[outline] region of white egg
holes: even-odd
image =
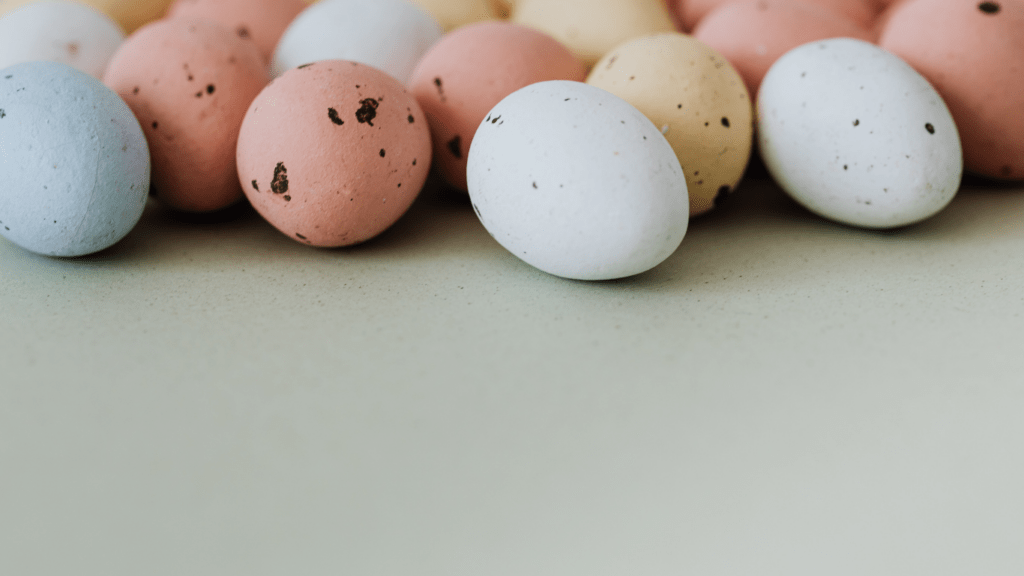
[[[963,166],[961,145],[956,126],[943,100],[926,80],[898,57],[869,43],[851,39],[832,39],[803,45],[787,53],[772,66],[760,88],[757,104],[759,151],[769,171],[782,188],[804,207],[826,218],[851,225],[870,228],[889,228],[912,224],[936,214],[951,201],[959,187]]]
[[[101,78],[109,60],[125,38],[125,34],[117,24],[106,15],[91,7],[79,3],[61,0],[40,0],[24,5],[0,17],[0,69],[19,63],[40,60],[56,61],[72,66],[97,78]]]
[[[50,256],[73,257],[101,251],[123,238],[139,221],[149,193],[150,155],[140,124],[120,97],[93,77],[61,63],[41,61],[15,65],[0,71],[0,174],[4,174],[0,193],[0,235],[30,251]]]
[[[407,85],[416,65],[429,48],[443,36],[441,26],[433,16],[407,0],[321,0],[307,8],[289,25],[279,42],[272,59],[271,72],[275,78],[285,71],[308,63],[330,59],[340,59],[354,61],[380,69]]]
[[[633,106],[606,91],[578,82],[550,81],[531,85],[511,94],[494,107],[478,129],[469,152],[467,173],[469,192],[474,208],[486,229],[507,250],[534,267],[560,277],[584,280],[607,280],[639,274],[660,264],[678,248],[688,228],[689,204],[685,177],[674,151],[655,125]]]

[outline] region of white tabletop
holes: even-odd
[[[748,180],[721,211],[695,220],[680,250],[660,267],[637,278],[600,284],[566,281],[534,271],[490,239],[463,197],[428,191],[393,229],[360,248],[316,251],[284,237],[245,208],[221,222],[181,220],[152,205],[129,238],[101,255],[74,260],[39,258],[0,239],[0,575],[410,575],[437,576],[698,575],[1015,575],[1024,571],[1024,187],[969,183],[944,213],[922,224],[893,232],[863,231],[826,222],[801,210],[765,179]]]

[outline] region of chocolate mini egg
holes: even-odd
[[[508,18],[512,2],[508,0],[413,0],[413,2],[434,16],[446,32],[465,25],[482,21]]]
[[[799,46],[779,59],[766,75],[757,101],[759,151],[771,175],[792,198],[813,212],[842,223],[869,228],[889,228],[907,225],[929,218],[948,204],[959,188],[963,165],[958,131],[943,100],[926,80],[898,57],[870,43],[851,39],[833,39]]]
[[[90,254],[111,246],[127,235],[140,220],[148,195],[150,163],[146,142],[138,122],[121,99],[94,77],[64,64],[44,60],[13,65],[0,71],[0,173],[4,174],[0,192],[0,235],[25,249],[48,256],[72,257]]]
[[[109,60],[125,37],[119,26],[106,15],[90,7],[74,2],[62,0],[41,0],[18,8],[0,17],[0,68],[23,62],[46,60],[61,62],[100,79]]]
[[[417,62],[442,35],[440,24],[429,14],[407,0],[321,0],[307,8],[294,19],[283,35],[272,58],[271,73],[276,77],[285,71],[307,63],[328,59],[341,59],[359,62],[382,70],[403,83],[407,83]]]
[[[1024,179],[1024,0],[908,0],[895,6],[889,14],[880,38],[880,45],[904,59],[932,83],[947,103],[960,130],[967,170],[991,178],[1017,180]]]
[[[248,106],[268,81],[263,60],[254,43],[240,38],[231,30],[213,22],[172,19],[155,22],[142,28],[128,38],[112,59],[103,81],[123,97],[140,121],[149,143],[153,166],[153,191],[159,201],[174,209],[190,212],[207,212],[223,208],[241,199],[234,160],[238,131]]]
[[[606,280],[636,275],[657,266],[677,249],[687,230],[689,205],[684,174],[672,148],[651,121],[629,103],[599,88],[572,81],[547,81],[524,87],[499,102],[479,127],[470,152],[468,170],[469,195],[476,212],[487,231],[510,252],[532,266],[553,275],[578,280]]]
[[[665,32],[675,31],[675,26],[664,0],[515,0],[511,20],[546,33],[563,43],[590,67],[613,47],[634,38]]]
[[[466,166],[468,153],[475,131],[490,109],[511,93],[530,84],[547,80],[566,80],[583,81],[586,74],[584,65],[565,47],[548,35],[524,26],[503,22],[485,22],[466,26],[450,33],[430,49],[417,66],[410,83],[411,89],[429,120],[434,146],[434,167],[444,180],[456,188],[466,190]]]
[[[710,210],[736,188],[743,175],[750,157],[753,141],[753,106],[743,80],[723,56],[699,41],[680,33],[670,33],[632,40],[614,49],[598,62],[586,82],[615,94],[636,107],[660,129],[674,150],[686,174],[691,217]]]
[[[710,12],[693,31],[694,37],[710,46],[727,58],[744,79],[751,94],[755,96],[762,78],[773,63],[786,52],[805,43],[836,37],[847,37],[869,41],[873,40],[873,33],[852,21],[830,10],[798,0],[745,0],[724,5]]]
[[[425,184],[431,162],[431,143],[428,125],[417,102],[396,79],[374,68],[350,61],[326,60],[292,69],[270,84],[253,102],[242,125],[237,150],[239,176],[249,201],[266,220],[291,239],[316,247],[338,247],[361,243],[383,232],[404,214]]]
[[[176,0],[169,8],[167,16],[173,18],[195,19],[200,18],[212,20],[234,30],[239,37],[254,41],[268,63],[278,42],[289,24],[307,5],[304,0]]]

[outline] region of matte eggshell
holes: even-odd
[[[268,63],[278,42],[287,27],[296,16],[306,8],[306,2],[302,0],[176,0],[168,10],[167,17],[191,19],[203,18],[215,21],[233,30],[243,39],[250,39],[256,44]]]
[[[40,0],[12,11],[0,17],[0,68],[23,62],[46,60],[60,62],[76,68],[97,78],[101,78],[108,62],[125,37],[119,26],[108,17],[92,8],[73,2],[61,0]]]
[[[911,224],[929,218],[947,205],[958,191],[963,165],[957,128],[941,97],[924,78],[896,56],[872,44],[852,39],[833,39],[797,47],[777,61],[763,81],[757,104],[759,149],[767,169],[783,189],[806,208],[822,216],[851,225],[872,228],[889,228]]]
[[[283,35],[272,58],[271,73],[276,77],[285,71],[307,63],[329,59],[341,59],[359,62],[380,69],[406,84],[418,61],[442,35],[440,24],[429,14],[407,0],[321,0],[307,8],[294,19]]]
[[[117,243],[138,223],[148,196],[150,164],[146,142],[138,123],[124,102],[95,78],[66,65],[46,60],[20,64],[0,70],[0,172],[4,178],[0,191],[0,235],[30,251],[50,256],[71,257],[94,253]]]
[[[991,178],[1017,180],[1024,179],[1024,0],[965,1],[959,0],[908,0],[894,7],[881,34],[880,45],[904,59],[932,83],[947,103],[960,130],[967,170]]]
[[[678,32],[635,39],[614,49],[598,62],[586,82],[610,92],[632,104],[660,128],[675,152],[685,172],[692,217],[709,211],[735,189],[741,180],[749,160],[753,143],[753,108],[751,99],[741,77],[723,57],[705,44]]]
[[[241,199],[234,160],[238,131],[248,106],[268,81],[264,62],[255,45],[238,37],[233,31],[211,21],[159,20],[132,34],[113,57],[103,81],[124,98],[140,121],[149,143],[153,161],[153,187],[155,196],[170,208],[189,212],[206,212],[223,208]]]
[[[564,44],[589,66],[593,64],[614,47],[633,38],[676,30],[664,0],[516,0],[512,15],[512,20],[549,34]]]
[[[874,39],[871,32],[846,18],[826,9],[798,0],[744,0],[721,6],[707,15],[693,32],[694,37],[712,47],[726,57],[744,79],[751,94],[755,96],[762,78],[773,63],[786,52],[802,44],[834,37],[847,37],[870,41]]]
[[[512,4],[510,0],[411,0],[416,4],[434,16],[446,32],[465,25],[486,20],[503,19],[509,16]]]
[[[469,193],[476,213],[489,233],[507,250],[530,265],[559,277],[583,280],[606,280],[636,275],[657,266],[677,249],[687,230],[689,205],[684,174],[672,149],[656,127],[633,106],[606,91],[578,82],[552,81],[530,85],[503,99],[481,123],[470,151],[468,170]]]
[[[429,51],[419,63],[410,83],[411,89],[429,119],[433,141],[434,167],[446,182],[459,189],[466,190],[466,165],[470,146],[477,128],[490,109],[511,93],[532,83],[549,80],[565,80],[584,81],[586,74],[585,67],[568,49],[548,35],[520,25],[502,22],[486,22],[467,26],[448,34]]]
[[[263,217],[291,239],[313,246],[334,248],[366,241],[387,229],[405,213],[425,183],[432,160],[429,127],[415,99],[394,78],[374,68],[349,61],[327,60],[290,70],[270,84],[252,103],[241,129],[237,151],[238,173],[249,201]]]

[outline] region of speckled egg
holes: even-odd
[[[97,78],[101,78],[108,61],[125,37],[119,26],[108,17],[92,8],[73,2],[62,0],[40,0],[12,11],[0,17],[0,68],[23,62],[46,60],[60,62],[76,68]]]
[[[409,86],[426,114],[432,132],[435,169],[446,182],[459,189],[466,190],[466,167],[468,152],[476,130],[491,108],[511,93],[530,84],[547,80],[566,80],[583,81],[586,75],[585,66],[568,49],[548,35],[524,26],[503,22],[485,22],[467,26],[448,34],[425,55],[414,72]]]
[[[295,17],[307,7],[305,0],[175,0],[168,10],[167,18],[208,19],[219,23],[233,30],[239,37],[254,41],[268,63],[275,48],[285,30]]]
[[[0,170],[4,182],[0,189],[0,235],[27,250],[49,256],[71,257],[91,254],[111,246],[128,234],[139,221],[148,196],[150,162],[146,141],[138,123],[123,101],[94,77],[58,62],[40,61],[14,65],[0,71]]]
[[[889,228],[911,224],[933,216],[950,202],[959,188],[963,165],[958,131],[945,104],[933,87],[904,61],[871,43],[850,39],[833,39],[800,46],[780,58],[765,77],[757,102],[759,150],[766,166],[779,185],[803,206],[820,215],[847,224],[870,228]]]
[[[469,193],[474,209],[486,229],[503,247],[523,261],[547,273],[566,278],[584,280],[606,280],[636,275],[657,266],[676,250],[687,231],[689,206],[685,177],[672,148],[651,121],[629,103],[601,89],[578,82],[548,81],[524,87],[502,100],[481,123],[470,151],[468,170]]]
[[[288,27],[277,46],[271,62],[271,74],[276,77],[285,71],[307,63],[328,59],[341,59],[359,62],[382,70],[403,83],[407,83],[416,64],[431,46],[441,38],[442,32],[440,25],[430,14],[407,0],[321,0],[303,11]]]
[[[374,68],[350,61],[326,60],[292,69],[270,84],[252,103],[241,129],[237,151],[238,173],[249,201],[262,216],[285,235],[301,243],[319,247],[341,247],[363,242],[383,232],[405,213],[425,183],[431,161],[431,145],[428,125],[414,97],[394,78]]]
[[[411,0],[416,4],[434,16],[446,32],[462,26],[481,21],[509,18],[512,2],[508,0]]]
[[[892,9],[881,35],[880,45],[904,59],[929,80],[946,101],[960,130],[967,170],[991,178],[1017,180],[1024,179],[1024,0],[907,0]]]
[[[691,216],[703,214],[725,199],[739,185],[749,160],[753,143],[753,106],[743,80],[723,56],[698,40],[680,33],[671,33],[632,40],[614,49],[598,62],[586,82],[615,94],[636,107],[660,129],[674,150],[686,174]]]
[[[708,14],[693,31],[694,37],[710,46],[727,58],[744,79],[751,94],[755,96],[762,78],[773,63],[786,52],[805,43],[836,37],[847,37],[870,41],[874,39],[872,32],[835,12],[798,0],[745,0],[721,6]]]
[[[675,26],[664,0],[516,0],[513,9],[512,20],[546,33],[563,43],[589,66],[597,62],[603,55],[616,46],[634,38],[665,32],[675,31]]]
[[[240,38],[231,30],[213,22],[175,19],[158,21],[142,28],[128,38],[112,59],[103,81],[123,97],[140,121],[149,143],[153,166],[152,189],[158,200],[174,209],[190,212],[207,212],[223,208],[242,198],[242,192],[237,183],[234,156],[239,128],[248,106],[268,81],[263,60],[254,43]]]

